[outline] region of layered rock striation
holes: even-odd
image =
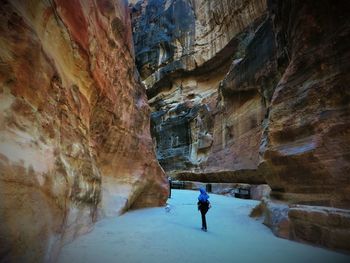
[[[149,131],[149,109],[144,89],[135,70],[129,10],[124,1],[2,1],[0,7],[0,179],[0,245],[0,260],[6,262],[37,262],[54,260],[62,244],[87,231],[96,220],[105,216],[116,215],[130,208],[159,205],[163,204],[167,197],[167,184],[162,170],[156,160]]]
[[[346,193],[349,185],[347,173],[349,169],[348,153],[349,97],[345,84],[349,77],[346,73],[348,69],[349,20],[345,14],[349,9],[343,0],[333,5],[327,0],[314,7],[312,3],[294,3],[287,1],[235,1],[228,3],[224,1],[146,1],[140,1],[133,6],[133,26],[138,67],[148,88],[149,101],[153,111],[151,125],[159,160],[166,171],[183,174],[190,171],[210,174],[219,171],[256,170],[272,187],[274,197],[301,200],[337,206],[348,206],[349,202]],[[180,46],[176,46],[177,40],[185,39]],[[163,51],[163,46],[169,46],[169,52]],[[184,19],[178,18],[181,11]]]
[[[350,229],[349,218],[350,163],[349,159],[350,95],[347,85],[349,78],[349,68],[350,20],[347,15],[350,10],[347,1],[322,1],[316,5],[310,2],[278,1],[270,1],[269,5],[277,48],[278,71],[281,76],[273,94],[260,150],[261,158],[259,169],[272,189],[271,197],[293,204],[288,212],[288,223],[284,222],[283,236],[294,240],[308,242],[336,249],[349,251]]]
[[[235,1],[231,3],[223,1],[139,1],[133,8],[133,26],[137,65],[146,86],[150,104],[152,108],[151,129],[155,141],[158,160],[165,170],[171,173],[186,171],[209,173],[220,171],[257,168],[259,139],[249,139],[247,133],[258,133],[255,128],[260,125],[260,121],[265,114],[265,105],[260,109],[255,109],[254,103],[259,103],[261,97],[258,93],[255,102],[249,100],[254,94],[238,96],[238,102],[226,103],[223,95],[222,82],[227,72],[244,58],[247,46],[252,46],[253,38],[267,27],[266,31],[272,29],[267,14],[266,1]],[[239,150],[247,141],[256,151],[255,157],[238,155]],[[251,118],[247,123],[235,128],[238,140],[235,144],[232,139],[233,128],[240,118]],[[240,108],[243,104],[242,110],[230,119],[226,117],[233,108]],[[230,154],[235,155],[235,160],[226,157]]]
[[[350,98],[347,86],[349,79],[349,41],[350,21],[347,15],[349,8],[347,1],[320,1],[316,4],[312,2],[271,0],[267,1],[252,1],[161,0],[157,1],[143,0],[132,6],[136,59],[138,68],[147,87],[147,93],[152,110],[151,129],[159,162],[168,174],[181,180],[209,182],[260,184],[266,182],[272,188],[271,199],[279,201],[265,206],[270,218],[279,217],[279,207],[283,207],[282,233],[276,234],[282,237],[313,242],[334,248],[347,249],[343,241],[349,238],[348,213],[332,208],[350,209],[350,167],[349,152]],[[320,220],[315,220],[313,206],[322,206],[327,211]],[[290,212],[288,206],[305,204],[301,212],[294,207]],[[325,223],[335,221],[333,213],[342,218],[341,223]],[[319,229],[317,237],[313,236],[315,227]],[[335,241],[327,242],[327,237]]]
[[[272,98],[267,124],[263,139],[264,143],[261,148],[262,156],[261,168],[276,197],[289,200],[306,201],[311,204],[350,208],[349,190],[350,184],[349,136],[350,120],[350,94],[347,85],[349,78],[349,43],[350,21],[346,14],[350,9],[345,0],[334,3],[323,1],[316,5],[309,2],[304,3],[289,1],[271,1],[270,8],[273,19],[275,37],[277,45],[277,52],[278,70],[281,75]]]

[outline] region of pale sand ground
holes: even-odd
[[[216,195],[210,195],[210,200],[213,206],[207,214],[208,232],[204,232],[200,230],[201,225],[200,216],[196,206],[198,191],[173,190],[172,198],[168,200],[171,210],[168,214],[164,208],[157,208],[143,209],[129,212],[119,217],[103,220],[97,223],[94,230],[88,234],[81,237],[64,247],[59,259],[59,263],[96,263],[159,263],[207,263],[205,262],[216,263],[282,262],[333,263],[350,262],[350,256],[328,250],[275,237],[270,230],[259,221],[253,219],[248,216],[250,211],[258,202],[251,200],[244,200]]]

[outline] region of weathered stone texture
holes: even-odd
[[[350,236],[350,211],[348,210],[329,207],[302,205],[287,205],[286,203],[282,202],[273,201],[266,198],[263,198],[261,203],[251,211],[251,217],[262,217],[265,225],[270,228],[276,236],[302,242],[310,243],[334,249],[345,252],[350,250],[349,244]]]
[[[292,239],[316,244],[342,250],[349,250],[349,211],[333,208],[337,207],[349,209],[349,179],[350,163],[348,158],[349,152],[350,99],[347,84],[349,80],[349,45],[350,21],[348,17],[349,5],[344,1],[333,2],[329,1],[321,1],[316,5],[310,2],[288,1],[269,1],[269,10],[273,23],[276,46],[276,57],[279,79],[272,97],[264,127],[260,150],[261,157],[258,169],[272,189],[271,196],[289,203],[309,204],[308,206],[292,205],[288,213],[289,225],[289,233],[281,236]],[[270,208],[270,214],[277,218],[281,212]],[[274,230],[273,224],[267,225]],[[321,205],[324,207],[310,206],[312,205]]]
[[[219,1],[175,1],[159,1],[158,9],[151,7],[157,3],[150,1],[140,1],[136,6],[138,13],[133,17],[134,35],[137,40],[140,25],[146,28],[146,20],[155,19],[165,12],[176,12],[178,3],[186,7],[181,11],[190,18],[193,26],[178,24],[174,13],[167,21],[167,30],[162,31],[165,22],[160,22],[149,30],[143,30],[141,39],[144,45],[141,51],[136,41],[136,52],[145,52],[159,58],[157,37],[166,32],[165,43],[171,43],[178,34],[186,32],[191,41],[187,41],[185,58],[194,57],[204,52],[203,62],[191,69],[191,63],[180,62],[186,66],[180,70],[173,65],[169,72],[162,69],[179,61],[174,52],[168,54],[165,64],[158,64],[150,60],[144,60],[153,67],[149,74],[157,76],[149,85],[148,93],[153,112],[151,125],[158,157],[162,166],[173,175],[179,172],[213,174],[223,171],[252,169],[264,177],[272,188],[274,197],[298,203],[303,202],[343,207],[349,207],[349,139],[349,111],[350,99],[346,85],[349,80],[349,26],[349,20],[346,14],[350,6],[343,0],[333,5],[328,1],[321,1],[315,8],[312,2],[268,1],[268,10],[264,9],[264,1],[234,1],[227,6]],[[234,18],[242,20],[231,23],[228,14],[237,12],[241,14]],[[222,50],[231,59],[225,59],[219,55]],[[138,61],[141,72],[144,64]],[[149,13],[147,8],[151,8],[155,13]],[[215,41],[222,43],[214,46]],[[199,41],[203,41],[203,45],[198,45]],[[251,11],[245,12],[245,7]]]
[[[246,183],[258,184],[266,182],[272,189],[271,196],[283,205],[294,204],[320,205],[325,207],[350,208],[350,147],[350,95],[348,87],[350,63],[350,20],[348,15],[350,8],[348,1],[343,0],[337,1],[323,0],[316,3],[309,1],[276,0],[262,1],[148,1],[144,0],[135,5],[133,18],[134,34],[136,41],[136,53],[141,54],[137,64],[146,85],[152,112],[151,126],[159,161],[168,174],[179,179],[207,182]],[[185,20],[178,22],[177,13],[181,4]],[[270,209],[271,218],[278,217],[279,210]],[[146,21],[152,21],[156,24],[147,31]],[[292,237],[284,230],[279,236]],[[169,52],[162,50],[163,45],[169,47]],[[140,26],[144,29],[138,39]],[[320,241],[325,246],[331,243]],[[283,223],[283,229],[287,229],[287,224]],[[338,231],[336,225],[331,231]],[[285,212],[283,218],[289,219]],[[156,2],[161,4],[155,9]]]
[[[167,74],[179,70],[191,71],[195,69],[198,69],[207,64],[213,69],[213,65],[209,65],[208,61],[215,57],[220,59],[215,59],[219,64],[217,64],[213,61],[215,65],[219,65],[223,60],[229,60],[228,54],[232,52],[232,41],[237,35],[243,31],[266,10],[266,0],[261,0],[247,1],[249,0],[221,1],[197,0],[193,1],[183,0],[178,1],[170,0],[143,0],[132,6],[133,12],[133,21],[134,37],[137,60],[137,64],[143,78],[147,78],[153,74],[153,79],[157,82]]]
[[[308,242],[335,249],[347,251],[350,251],[350,211],[348,210],[325,207],[297,205],[291,207],[288,213],[290,221],[290,231],[291,239]]]
[[[268,122],[261,149],[262,157],[261,168],[269,185],[271,186],[273,195],[279,198],[312,204],[350,208],[349,191],[350,179],[349,175],[350,167],[349,155],[350,151],[350,92],[348,88],[350,63],[349,57],[350,33],[349,5],[347,1],[320,1],[316,6],[313,2],[287,1],[270,1],[269,7],[273,20],[277,49],[279,69],[281,76],[273,95],[268,118]]]
[[[173,171],[190,170],[197,172],[214,172],[232,169],[255,169],[258,164],[258,153],[261,131],[260,124],[266,112],[264,100],[257,92],[261,87],[250,88],[254,90],[241,95],[237,93],[236,100],[222,98],[222,102],[218,106],[220,81],[224,79],[234,58],[236,62],[243,59],[248,46],[255,48],[252,43],[255,38],[272,40],[271,25],[266,19],[266,1],[235,1],[231,3],[224,1],[139,1],[133,8],[133,26],[138,68],[145,81],[153,112],[151,125],[158,159],[165,170],[169,172]],[[261,57],[268,59],[272,52],[268,50],[255,58],[255,68],[262,68]],[[232,86],[232,76],[224,86]],[[274,46],[270,47],[265,40],[264,47],[273,50]],[[162,50],[164,46],[169,46],[169,53]],[[247,144],[254,149],[254,156],[250,156],[252,151]],[[242,148],[246,149],[246,154],[242,154]]]
[[[1,1],[0,10],[0,196],[0,260],[7,262],[40,262],[54,259],[63,243],[88,230],[97,219],[106,215],[115,215],[131,207],[136,207],[163,204],[167,196],[167,183],[161,169],[156,161],[149,132],[149,109],[144,89],[138,80],[134,67],[132,39],[128,8],[123,1],[39,1]]]
[[[287,240],[290,236],[290,223],[288,215],[289,209],[288,205],[281,203],[271,202],[271,201],[267,199],[263,199],[263,200],[261,204],[263,208],[263,213],[264,219],[263,224],[270,228],[275,235],[282,238],[287,238]]]

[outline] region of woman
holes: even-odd
[[[205,218],[205,216],[207,212],[211,206],[209,200],[208,202],[209,197],[204,188],[200,188],[200,194],[198,198],[198,204],[197,202],[198,209],[201,213],[202,221],[202,227],[201,229],[206,232],[207,232],[206,216]]]

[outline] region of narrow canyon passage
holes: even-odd
[[[186,262],[350,262],[350,0],[295,1],[291,0],[0,0],[0,263],[105,262],[129,263]],[[213,206],[208,215],[209,232],[200,231],[200,216],[195,206],[199,187],[207,187]],[[172,211],[166,213],[165,208],[171,186],[184,190],[175,191],[169,202]],[[257,208],[259,220],[248,216],[253,207]],[[252,200],[242,200],[224,195],[248,198]]]
[[[328,262],[341,263],[350,262],[350,256],[324,249],[279,238],[273,235],[269,229],[260,222],[249,217],[250,210],[259,202],[252,200],[246,200],[210,194],[210,199],[213,206],[207,214],[208,232],[201,232],[200,227],[200,215],[196,208],[197,191],[173,190],[172,198],[168,200],[171,210],[167,213],[163,207],[142,209],[128,212],[122,216],[103,220],[97,223],[93,231],[81,237],[64,247],[58,263],[79,262],[89,263],[87,262],[157,263],[198,262],[202,263],[211,262],[225,263],[240,262]]]

